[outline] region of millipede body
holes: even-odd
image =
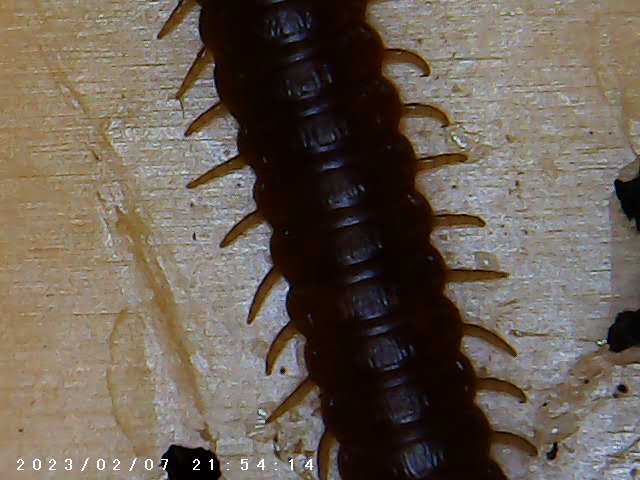
[[[272,226],[271,251],[274,268],[261,287],[271,285],[279,274],[288,281],[287,310],[292,321],[273,342],[279,352],[282,341],[297,332],[306,337],[305,357],[309,378],[271,418],[278,417],[312,385],[319,386],[325,431],[319,450],[321,476],[326,475],[329,444],[335,439],[339,445],[338,466],[342,480],[369,479],[497,480],[507,478],[490,455],[491,441],[504,434],[494,432],[474,399],[477,389],[485,387],[525,397],[517,387],[496,379],[478,379],[466,357],[460,351],[464,333],[482,335],[497,345],[509,349],[500,338],[477,326],[464,324],[455,305],[443,294],[451,273],[429,238],[438,221],[427,200],[415,189],[415,175],[424,165],[398,127],[402,116],[412,109],[402,104],[395,87],[382,74],[383,61],[396,52],[385,48],[378,34],[365,22],[366,0],[201,0],[200,33],[207,53],[215,59],[215,82],[222,104],[239,122],[238,155],[225,168],[232,169],[242,161],[253,169],[257,178],[253,192],[258,212],[244,221],[252,224],[259,216]],[[443,165],[453,156],[440,156]]]

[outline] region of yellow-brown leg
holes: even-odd
[[[481,228],[487,225],[482,218],[476,216],[463,214],[439,214],[435,216],[434,228],[473,227]]]
[[[222,103],[223,102],[217,102],[212,106],[200,115],[191,123],[187,129],[184,134],[185,137],[188,137],[197,132],[201,130],[209,124],[215,119],[225,113],[226,113],[226,109]]]
[[[208,64],[213,62],[213,57],[204,45],[199,51],[190,67],[174,97],[175,99],[180,101],[184,95],[192,86],[200,75],[203,70]]]
[[[271,375],[276,361],[290,340],[299,333],[293,322],[288,322],[279,332],[274,339],[269,348],[266,358],[266,374]]]
[[[409,63],[415,65],[422,73],[425,77],[431,75],[431,68],[427,61],[422,58],[421,56],[414,52],[403,49],[391,48],[385,50],[385,57],[384,59],[386,63]]]
[[[538,455],[538,449],[531,441],[523,437],[510,432],[496,431],[492,433],[492,442],[498,443],[512,446],[534,457]]]
[[[266,420],[266,424],[272,423],[290,410],[301,404],[311,391],[315,388],[315,384],[308,377],[301,382],[295,390],[282,402]]]
[[[183,20],[188,14],[197,4],[196,0],[179,0],[176,6],[168,18],[163,25],[157,36],[158,39],[161,39],[173,31]]]
[[[232,172],[246,167],[246,163],[240,154],[220,164],[215,166],[186,185],[189,190],[203,185]]]
[[[447,274],[447,281],[451,283],[460,283],[481,282],[491,280],[505,279],[509,277],[508,273],[504,272],[489,270],[454,269],[450,269]]]
[[[438,107],[432,105],[416,103],[409,103],[404,105],[403,110],[403,116],[410,118],[423,118],[425,117],[434,119],[440,122],[445,127],[451,125],[451,120],[447,113]]]
[[[264,220],[258,211],[253,211],[245,216],[237,223],[233,226],[220,243],[220,247],[224,248],[232,244],[237,239],[244,234],[261,224]]]
[[[325,428],[319,443],[317,456],[318,458],[318,476],[319,480],[328,480],[330,471],[330,458],[332,449],[336,446],[337,442],[336,438]]]
[[[516,350],[504,339],[495,333],[481,326],[473,324],[465,323],[463,326],[463,334],[466,336],[470,336],[482,339],[493,346],[504,351],[513,357],[517,356]]]
[[[449,153],[423,157],[418,159],[418,172],[434,170],[440,167],[468,162],[468,156],[463,153]]]
[[[279,271],[272,267],[262,280],[254,296],[249,312],[247,320],[247,324],[253,323],[267,297],[275,285],[282,277]]]
[[[496,392],[508,394],[518,399],[520,403],[526,403],[527,397],[523,390],[510,382],[492,377],[486,377],[484,378],[478,378],[476,382],[477,388],[481,390],[488,390]]]

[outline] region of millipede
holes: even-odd
[[[248,165],[255,174],[254,197],[257,208],[234,226],[221,242],[222,248],[263,221],[272,227],[270,249],[273,266],[259,285],[249,310],[248,323],[253,322],[272,287],[282,278],[288,283],[286,306],[290,321],[277,335],[267,353],[265,373],[269,374],[288,341],[300,333],[306,340],[304,356],[309,376],[268,416],[272,423],[296,406],[317,386],[325,429],[317,449],[319,479],[329,478],[332,449],[337,448],[337,469],[342,480],[369,479],[506,480],[506,475],[490,454],[493,442],[508,443],[536,456],[536,446],[519,435],[494,430],[475,400],[478,389],[499,391],[526,402],[526,395],[519,387],[498,378],[478,378],[460,346],[464,335],[479,337],[514,357],[516,353],[503,338],[481,326],[464,322],[456,306],[445,296],[446,283],[501,279],[507,274],[490,270],[449,269],[429,238],[434,229],[449,226],[481,227],[485,221],[472,215],[436,214],[414,185],[417,173],[467,160],[465,153],[449,153],[419,158],[399,127],[402,117],[430,117],[449,126],[449,116],[434,105],[402,102],[395,86],[382,73],[388,63],[410,63],[427,77],[431,66],[413,51],[385,47],[378,33],[366,22],[367,0],[197,0],[200,8],[199,30],[203,44],[175,96],[182,99],[208,63],[215,62],[214,79],[220,101],[189,124],[186,137],[198,131],[225,111],[239,122],[238,154],[188,183],[192,189]],[[166,36],[197,3],[180,0],[158,35]]]

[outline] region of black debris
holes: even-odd
[[[636,221],[636,227],[640,232],[640,175],[633,180],[627,181],[616,180],[614,183],[616,194],[621,203],[622,208],[628,219]]]
[[[220,467],[220,463],[215,454],[203,448],[189,448],[173,445],[162,455],[161,466],[167,470],[169,480],[216,480],[220,479],[222,475]]]
[[[614,323],[609,329],[607,337],[607,341],[609,345],[609,349],[614,352],[620,352],[633,346],[640,345],[640,310],[635,312],[629,311],[624,311],[618,314]]]
[[[552,461],[556,459],[558,454],[559,448],[558,442],[554,442],[551,449],[546,453],[546,456],[547,460]]]

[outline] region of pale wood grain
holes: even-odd
[[[3,321],[0,363],[0,470],[5,478],[73,478],[69,474],[15,473],[15,458],[119,458],[126,462],[136,455],[157,458],[172,442],[202,446],[215,439],[222,460],[232,462],[227,478],[291,478],[280,471],[242,473],[239,458],[275,460],[273,438],[277,431],[283,458],[293,451],[312,455],[321,430],[316,399],[276,425],[260,429],[259,408],[269,413],[304,376],[300,341],[286,350],[272,378],[264,376],[264,357],[271,339],[286,321],[283,286],[268,300],[254,326],[244,324],[254,289],[269,268],[268,229],[262,226],[224,251],[217,247],[227,230],[253,207],[251,174],[243,169],[194,192],[185,188],[187,181],[235,154],[235,122],[225,118],[187,141],[181,135],[191,120],[217,100],[209,68],[181,104],[172,98],[199,46],[196,15],[161,42],[155,36],[173,5],[164,1],[30,0],[0,4],[0,160],[0,206],[4,227],[0,238]],[[377,2],[370,11],[389,46],[411,48],[431,61],[433,76],[424,79],[411,67],[399,66],[388,69],[409,102],[434,102],[454,118],[454,126],[442,130],[431,120],[407,119],[406,130],[422,154],[467,150],[473,162],[421,175],[419,183],[438,211],[479,215],[488,223],[484,229],[457,229],[438,233],[437,242],[452,267],[496,268],[510,273],[510,278],[489,284],[455,286],[450,293],[469,318],[501,332],[521,353],[515,361],[473,340],[468,344],[479,370],[518,382],[531,399],[524,407],[503,396],[482,396],[496,426],[534,436],[548,449],[554,425],[566,434],[555,462],[499,452],[513,479],[626,479],[639,458],[637,415],[640,379],[634,366],[613,366],[610,357],[589,357],[617,310],[639,306],[639,238],[620,212],[612,191],[612,181],[637,169],[634,152],[640,148],[640,4],[635,0],[503,0],[439,0]],[[543,409],[563,404],[576,415],[556,418]],[[628,385],[631,393],[617,401],[610,395],[619,381]],[[586,390],[575,381],[600,371]],[[121,478],[93,470],[81,478]],[[152,478],[139,470],[122,478]]]

